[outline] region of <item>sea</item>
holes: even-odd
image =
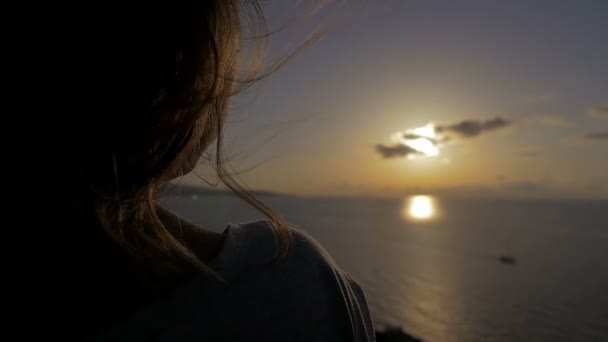
[[[447,198],[421,195],[387,199],[370,198],[308,197],[262,194],[258,197],[292,223],[307,231],[325,247],[341,267],[360,283],[365,292],[376,329],[382,330],[388,327],[400,327],[409,334],[428,341],[608,341],[608,200],[487,199]],[[248,222],[264,217],[234,196],[220,193],[206,194],[189,193],[164,197],[164,205],[193,222],[213,230],[222,231],[228,223]]]

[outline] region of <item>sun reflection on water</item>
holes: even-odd
[[[405,201],[402,210],[402,214],[405,219],[418,221],[429,220],[435,218],[437,214],[436,204],[435,198],[431,196],[423,195],[409,196]]]

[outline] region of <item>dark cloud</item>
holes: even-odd
[[[512,124],[512,121],[499,117],[488,120],[466,120],[452,124],[438,124],[431,126],[438,135],[433,138],[420,134],[419,135],[417,130],[427,127],[422,127],[410,129],[398,133],[398,143],[391,145],[378,144],[374,146],[376,150],[383,158],[390,158],[414,156],[425,156],[425,153],[411,147],[411,142],[420,139],[424,139],[437,148],[455,139],[472,138],[488,132],[499,130]]]
[[[590,109],[589,108],[588,114],[589,116],[597,118],[603,118],[608,119],[608,106],[605,106],[601,107],[594,107]]]
[[[408,132],[401,134],[401,138],[405,140],[425,139],[431,142],[436,146],[440,144],[440,143],[444,143],[450,140],[450,137],[433,138],[409,132]]]
[[[584,139],[592,141],[608,140],[608,131],[603,131],[605,132],[597,132],[589,133],[584,136]]]
[[[399,144],[389,146],[381,144],[377,144],[375,147],[376,151],[384,158],[406,157],[412,155],[422,155],[422,153],[408,146]]]
[[[404,133],[402,136],[403,139],[410,140],[421,138],[425,138],[429,139],[426,137],[424,137],[420,135],[412,133]]]
[[[484,133],[498,130],[510,126],[513,121],[498,117],[493,119],[483,121],[481,120],[466,120],[458,123],[447,125],[437,125],[435,128],[438,133],[454,133],[463,138],[471,138],[476,137]]]

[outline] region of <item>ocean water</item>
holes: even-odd
[[[389,325],[401,326],[405,331],[426,341],[608,341],[608,201],[449,199],[423,197],[396,199],[303,198],[285,196],[261,196],[262,200],[320,241],[341,266],[361,284],[366,292],[373,319],[378,328]],[[192,196],[167,196],[165,205],[194,222],[215,230],[222,230],[228,222],[236,223],[261,218],[259,214],[230,195]],[[506,255],[516,258],[515,264],[501,263],[499,257]]]

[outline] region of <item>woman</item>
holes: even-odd
[[[248,83],[237,78],[238,71],[243,69],[238,57],[243,23],[261,19],[259,6],[253,1],[220,0],[143,1],[19,4],[7,9],[3,23],[3,105],[7,114],[2,139],[6,183],[2,196],[5,217],[20,218],[6,229],[5,244],[13,256],[7,269],[13,326],[23,338],[110,341],[372,341],[373,331],[363,292],[307,233],[287,226],[278,216],[243,191],[224,170],[221,157],[221,135],[230,97]],[[230,226],[220,235],[192,225],[158,206],[158,199],[170,180],[191,170],[202,153],[214,142],[217,175],[233,191],[268,216],[268,221]]]

